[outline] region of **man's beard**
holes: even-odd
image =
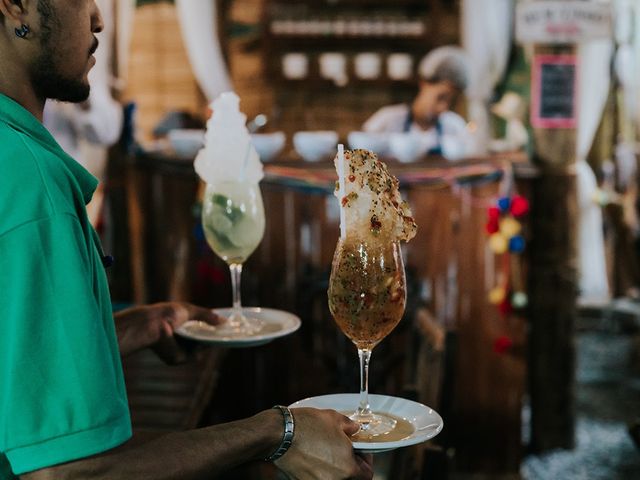
[[[79,80],[66,78],[59,74],[55,61],[57,57],[56,53],[52,46],[53,29],[52,24],[60,32],[60,25],[49,0],[38,0],[37,9],[41,19],[41,33],[40,37],[41,53],[34,65],[33,72],[33,83],[41,97],[76,103],[84,101],[88,99],[90,91],[89,85]]]
[[[52,53],[43,52],[43,53],[34,65],[34,70],[33,81],[41,97],[63,101],[77,103],[87,100],[90,92],[90,88],[89,84],[78,80],[74,80],[66,78],[59,74],[54,63]]]

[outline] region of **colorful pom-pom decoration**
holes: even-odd
[[[507,238],[511,238],[515,235],[519,234],[522,228],[520,223],[515,219],[511,217],[506,217],[501,219],[499,223],[499,229],[503,236]]]
[[[515,235],[517,236],[514,236],[509,239],[508,248],[509,251],[515,253],[520,253],[524,251],[525,246],[525,242],[524,238],[520,235]]]
[[[488,209],[488,216],[489,220],[493,220],[498,221],[498,220],[500,216],[500,211],[498,207],[496,206],[490,206]]]
[[[488,299],[491,304],[496,305],[500,304],[504,299],[506,295],[505,289],[502,287],[493,287],[495,288],[491,289],[488,295]]]
[[[490,235],[497,232],[500,228],[499,223],[497,218],[495,219],[489,219],[489,220],[486,225],[486,232]]]
[[[502,197],[498,200],[497,204],[500,211],[504,213],[509,211],[511,201],[509,197]]]
[[[505,336],[501,336],[496,338],[494,342],[494,351],[499,354],[503,354],[507,352],[512,349],[513,345],[513,341],[509,337]]]
[[[510,208],[512,216],[519,217],[525,215],[529,210],[529,203],[526,198],[521,196],[517,195],[512,198],[511,203],[511,208]]]
[[[508,296],[505,296],[505,297],[502,302],[501,301],[498,305],[498,309],[501,315],[505,317],[513,313],[513,306]]]
[[[485,228],[488,235],[488,245],[495,255],[503,255],[499,274],[500,284],[492,288],[488,294],[488,301],[496,307],[502,317],[508,317],[516,310],[520,310],[526,307],[528,302],[526,293],[519,290],[511,291],[511,285],[522,285],[524,280],[513,276],[521,276],[520,259],[509,256],[522,253],[525,248],[525,240],[522,233],[521,217],[527,213],[530,207],[528,202],[523,196],[516,195],[512,197],[506,196],[500,198],[487,209],[487,221]],[[493,347],[499,353],[503,353],[511,347],[512,343],[508,337],[501,337]]]
[[[500,232],[496,232],[491,235],[489,239],[489,245],[491,249],[494,253],[499,254],[505,253],[508,249],[508,241]]]
[[[518,291],[513,293],[511,299],[511,303],[513,307],[519,309],[524,308],[527,306],[528,302],[528,298],[526,293],[521,291]]]

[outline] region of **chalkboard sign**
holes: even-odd
[[[537,128],[576,128],[576,57],[572,55],[540,55],[535,57],[532,73],[532,97],[531,120],[533,126]]]

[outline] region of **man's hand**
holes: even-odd
[[[121,356],[125,356],[143,348],[150,347],[167,363],[174,364],[186,361],[189,356],[187,352],[174,336],[174,330],[189,320],[199,320],[214,325],[222,323],[225,319],[215,314],[212,310],[181,302],[167,302],[134,307],[120,311],[114,317]]]
[[[293,443],[287,452],[279,459],[274,462],[278,468],[295,480],[369,480],[373,478],[372,459],[370,455],[362,456],[354,452],[350,437],[359,430],[359,425],[343,415],[331,410],[319,410],[308,408],[291,409],[295,422],[295,431]]]

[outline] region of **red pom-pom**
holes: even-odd
[[[493,220],[497,221],[498,220],[500,215],[500,211],[498,207],[496,206],[492,206],[488,208],[488,217],[490,221]]]
[[[524,215],[529,211],[529,203],[525,197],[519,196],[513,196],[511,203],[511,208],[510,208],[512,215],[516,216],[516,217]]]
[[[217,266],[206,260],[200,260],[196,265],[196,269],[198,280],[203,281],[210,282],[216,285],[224,284],[225,280],[225,273],[222,269]]]
[[[487,223],[485,228],[486,228],[487,233],[490,234],[490,235],[499,231],[499,224],[498,219],[495,219],[491,218]]]
[[[511,349],[513,345],[513,341],[509,337],[505,336],[500,336],[494,341],[494,345],[493,347],[495,352],[499,354],[503,354],[507,352]]]
[[[510,296],[508,294],[503,301],[498,304],[498,309],[500,313],[504,316],[506,316],[512,313],[513,311],[513,307],[510,300]]]

